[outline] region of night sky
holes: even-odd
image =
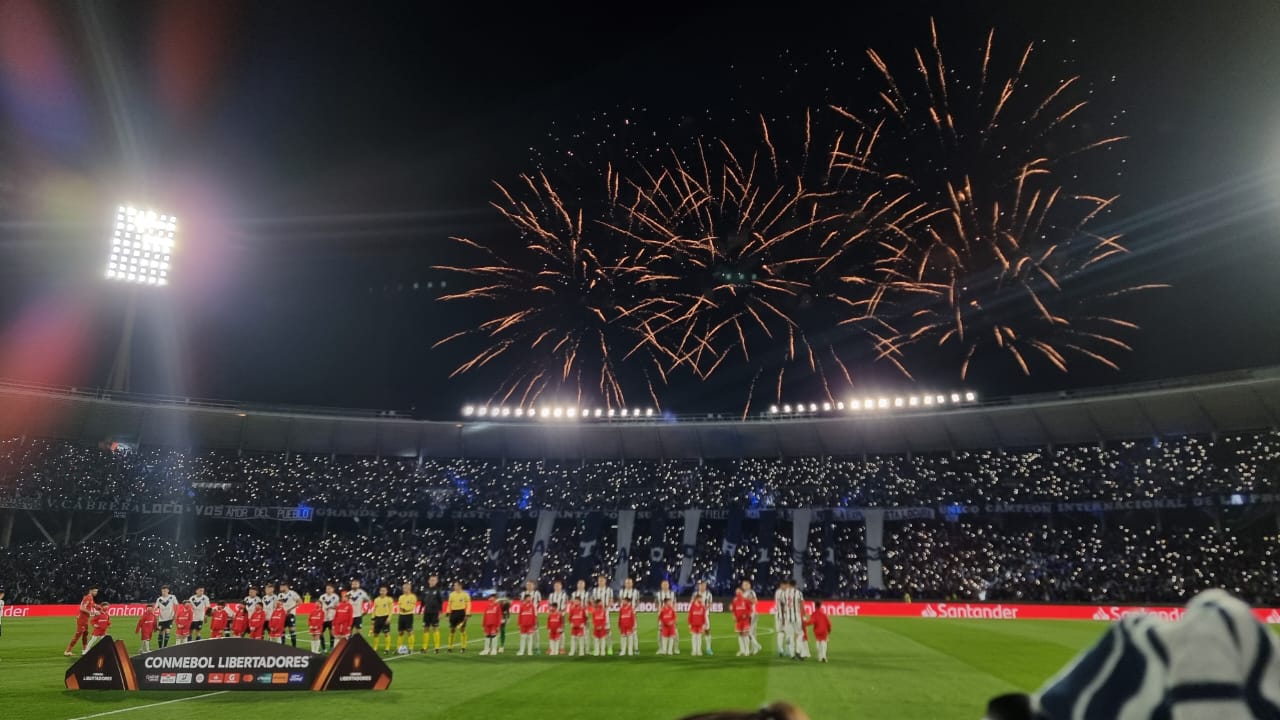
[[[1010,363],[993,362],[972,374],[965,386],[993,396],[1140,381],[1280,363],[1280,6],[1271,0],[1228,3],[1041,3],[897,4],[837,11],[795,2],[755,9],[636,5],[582,12],[532,6],[513,11],[472,3],[342,6],[307,3],[190,2],[74,4],[0,0],[0,377],[86,387],[106,380],[129,292],[101,280],[106,228],[119,201],[171,209],[183,225],[172,289],[140,293],[132,375],[134,391],[279,403],[413,410],[423,417],[450,418],[464,402],[487,397],[503,367],[450,380],[449,372],[477,349],[463,343],[432,350],[432,343],[483,318],[474,308],[435,301],[463,281],[432,266],[461,262],[451,234],[510,243],[513,234],[487,203],[497,198],[492,184],[532,170],[571,173],[563,152],[608,154],[693,133],[731,134],[744,117],[765,113],[782,125],[799,104],[826,102],[867,66],[866,47],[895,52],[927,42],[930,16],[953,45],[980,46],[990,26],[1010,45],[1042,40],[1045,62],[1068,62],[1097,88],[1093,111],[1132,137],[1120,149],[1123,173],[1107,179],[1121,199],[1105,222],[1125,232],[1131,256],[1110,269],[1123,282],[1169,282],[1173,288],[1138,295],[1125,310],[1142,328],[1118,371],[1080,363],[1067,375],[1041,364],[1026,378]],[[717,383],[679,382],[664,395],[675,413],[737,409],[744,379],[729,373]],[[869,388],[916,387],[888,368],[851,358]],[[922,387],[959,387],[956,371],[926,365],[915,378]]]

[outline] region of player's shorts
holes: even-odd
[[[164,631],[167,631],[171,629],[173,624],[173,620],[163,620],[157,622],[157,629]]]
[[[322,632],[324,631],[328,631],[332,634],[332,628],[333,624],[331,620],[326,620],[323,624],[322,628]]]
[[[411,614],[403,614],[398,616],[398,621],[397,623],[398,631],[402,633],[413,631],[413,624],[414,616]]]
[[[389,633],[389,616],[374,616],[373,621],[372,630],[374,635]]]
[[[439,626],[440,622],[440,612],[423,612],[424,623],[424,627],[435,628]]]
[[[192,621],[190,624],[190,630],[193,632],[197,632],[203,629],[203,621]]]
[[[452,610],[449,614],[449,624],[451,629],[458,628],[466,623],[467,613],[465,610]]]
[[[363,628],[363,615],[358,616],[353,616],[352,627],[355,630],[359,630]]]
[[[292,629],[296,627],[296,615],[293,613],[287,613],[285,620],[285,627]]]

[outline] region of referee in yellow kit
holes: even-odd
[[[461,582],[454,582],[453,589],[448,598],[449,624],[449,643],[448,652],[452,652],[456,635],[460,635],[461,645],[461,652],[465,653],[467,642],[466,622],[471,608],[471,596],[464,590]]]

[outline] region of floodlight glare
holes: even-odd
[[[904,406],[904,398],[900,397],[894,398],[894,406],[899,408]]]
[[[824,411],[830,411],[832,407],[830,403],[825,401],[822,405],[823,412]]]
[[[616,411],[614,408],[610,408],[607,413],[608,417],[614,417],[616,413]]]
[[[792,412],[792,408],[790,404],[784,404],[783,407],[783,412],[788,414]]]
[[[507,407],[501,407],[500,412],[502,417],[508,417],[511,413],[511,409]]]
[[[976,401],[976,394],[971,391],[965,393],[965,400],[968,402],[972,402]]]
[[[475,411],[474,407],[470,405],[465,405],[462,410],[462,414],[465,416],[469,416],[473,415]]]
[[[887,408],[889,405],[889,398],[879,398],[877,405],[880,408]]]
[[[769,408],[769,413],[772,414],[777,414],[779,410],[778,406],[776,405],[771,405]]]
[[[524,413],[524,412],[523,408],[517,407],[514,413],[516,418],[517,417],[522,417]]]
[[[481,406],[478,410],[478,415],[483,416],[487,415],[488,411],[488,406]]]
[[[925,395],[923,398],[923,404],[928,406],[933,404],[933,395]]]
[[[622,408],[621,411],[621,417],[625,417],[624,418],[628,416],[628,411],[626,408]]]
[[[549,417],[550,413],[550,408],[546,407],[541,408],[540,416],[543,418]]]
[[[936,396],[936,400],[937,404],[942,405],[940,404],[945,404],[945,396],[940,394]]]
[[[958,403],[960,402],[960,398],[961,396],[957,393],[952,393],[951,396],[951,402],[954,403]]]
[[[809,411],[812,412],[817,412],[818,408],[817,404],[812,402],[809,406]]]
[[[841,401],[836,403],[836,409],[839,410],[844,410],[845,406],[844,402]]]
[[[561,407],[555,407],[553,411],[553,415],[556,419],[562,417],[564,413],[564,409]]]
[[[913,407],[918,406],[920,402],[920,398],[916,396],[911,396],[908,400],[909,406]]]
[[[170,266],[170,254],[174,245],[174,235],[177,227],[176,218],[168,215],[158,215],[153,211],[143,211],[127,204],[117,207],[115,227],[109,239],[111,250],[105,274],[106,278],[114,281],[153,286],[167,286]]]
[[[849,406],[852,410],[861,410],[861,402],[855,399],[850,401]]]
[[[654,413],[654,412],[653,408],[646,408],[645,412],[645,416],[648,417],[652,417]]]
[[[566,410],[567,417],[572,418],[576,417],[577,408],[571,407]]]

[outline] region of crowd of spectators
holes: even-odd
[[[1280,484],[1280,431],[1219,437],[1022,450],[857,458],[748,459],[699,463],[632,461],[569,463],[277,455],[86,447],[44,440],[0,439],[0,497],[74,496],[129,501],[395,509],[634,509],[942,506],[957,503],[1151,499],[1224,493],[1275,492]],[[886,523],[882,555],[887,596],[1004,600],[1179,602],[1205,587],[1227,587],[1253,602],[1275,603],[1280,569],[1280,540],[1274,510],[1244,508],[1232,514],[1198,511],[951,516]],[[298,523],[268,530],[228,525],[191,527],[182,543],[145,529],[64,545],[21,538],[0,552],[0,582],[13,602],[75,600],[87,578],[102,583],[104,596],[117,601],[147,599],[162,582],[182,588],[203,583],[222,596],[233,597],[250,581],[286,579],[314,593],[327,581],[359,577],[372,584],[424,579],[429,572],[476,587],[514,589],[526,576],[537,520],[514,515],[490,556],[492,526],[482,515],[465,520],[433,517],[409,523]],[[732,578],[718,577],[727,521],[703,519],[690,557],[690,579],[709,578],[722,591],[735,579],[754,578],[764,592],[792,571],[792,525],[784,520],[766,537],[760,520],[748,516],[730,560]],[[815,522],[802,560],[806,583],[826,594],[846,597],[866,592],[866,549],[861,522],[837,522],[832,529]],[[610,569],[616,553],[616,528],[605,522],[590,558],[580,557],[587,519],[575,514],[556,521],[540,576],[568,581]],[[630,548],[635,576],[647,580],[682,576],[684,525],[673,517],[656,538],[652,521],[638,521]],[[763,542],[769,551],[767,569],[758,567]],[[656,569],[650,563],[659,544],[666,550]]]
[[[1204,494],[1277,491],[1280,474],[1280,431],[1230,436],[1028,449],[842,458],[746,459],[726,461],[622,461],[582,462],[452,460],[210,452],[195,453],[158,449],[91,448],[64,442],[37,440],[0,442],[0,493],[26,496],[84,496],[142,502],[191,501],[218,504],[440,509],[548,508],[563,509],[898,506],[1084,499],[1128,500]]]

